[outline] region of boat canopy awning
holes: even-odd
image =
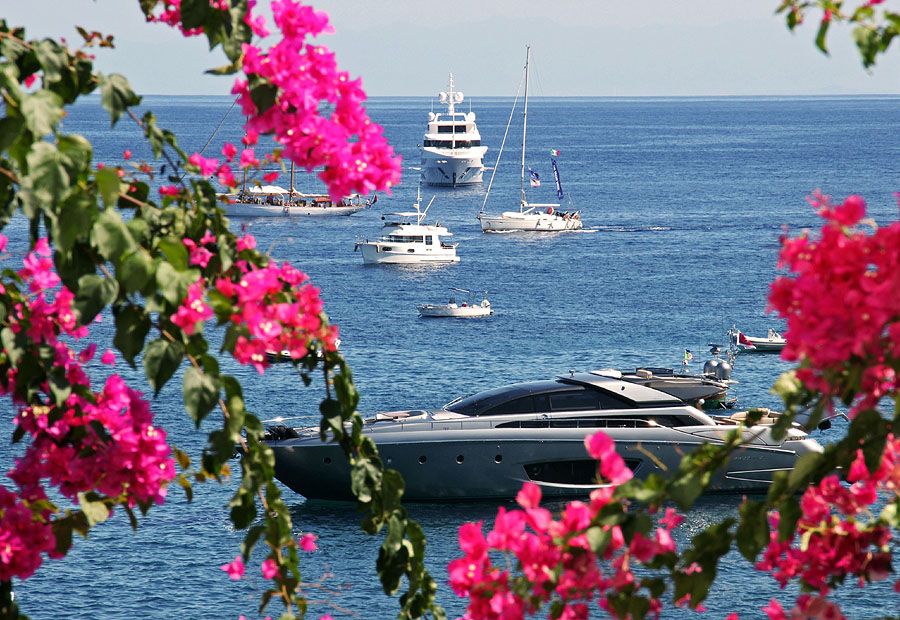
[[[252,186],[248,188],[248,193],[261,194],[286,194],[290,192],[288,190],[279,186],[269,185],[265,185],[261,186]]]

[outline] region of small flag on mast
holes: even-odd
[[[551,156],[559,156],[560,152],[558,150],[554,149],[550,149]]]
[[[540,187],[540,181],[538,173],[533,170],[529,167],[530,181],[530,187]]]
[[[687,362],[693,361],[694,358],[691,351],[686,349],[685,348],[684,355],[684,361]]]

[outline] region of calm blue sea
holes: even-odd
[[[380,213],[407,209],[416,198],[418,150],[431,102],[428,98],[386,98],[371,100],[370,111],[404,160],[404,181],[390,196],[379,194],[376,208],[346,219],[257,219],[232,222],[257,236],[258,247],[303,269],[321,289],[328,313],[341,330],[342,348],[362,394],[360,411],[439,406],[459,395],[516,381],[549,377],[573,369],[678,365],[686,348],[692,350],[699,370],[710,342],[723,343],[732,323],[752,335],[783,326],[766,312],[767,286],[775,276],[779,234],[817,227],[820,222],[804,198],[817,187],[839,199],[854,192],[866,197],[872,217],[884,224],[898,217],[900,97],[835,98],[533,99],[530,103],[527,161],[546,181],[530,198],[539,202],[555,201],[548,149],[558,149],[562,186],[583,214],[585,230],[577,233],[484,235],[476,218],[488,185],[462,189],[422,188],[425,202],[436,196],[428,216],[448,226],[459,243],[459,265],[425,268],[366,267],[353,245],[357,237],[378,234]],[[32,618],[238,619],[259,617],[254,606],[264,586],[256,559],[245,580],[234,584],[218,567],[234,558],[243,533],[231,529],[226,505],[235,484],[199,486],[192,504],[174,487],[166,506],[152,510],[133,535],[123,513],[76,542],[65,561],[48,561],[37,575],[16,587],[21,606]],[[314,583],[326,572],[335,576],[322,588],[308,587],[310,599],[333,602],[348,613],[315,603],[308,617],[330,612],[335,617],[392,618],[398,602],[383,595],[373,574],[378,542],[358,532],[359,516],[352,504],[309,502],[285,489],[297,530],[319,535],[319,551],[306,556],[305,579]],[[149,97],[143,101],[178,138],[182,148],[215,156],[225,141],[240,141],[240,112],[227,98]],[[430,568],[442,586],[439,598],[452,617],[461,615],[465,604],[446,587],[446,563],[459,555],[455,533],[463,521],[492,520],[496,505],[409,506],[427,532]],[[290,366],[273,368],[262,377],[225,360],[226,369],[242,377],[248,406],[261,417],[316,415],[322,384],[305,389]],[[710,618],[723,618],[730,610],[755,619],[778,586],[735,555],[726,558],[708,604]],[[64,129],[84,135],[95,145],[95,161],[117,166],[128,147],[136,160],[151,157],[138,131],[127,117],[114,130],[96,100],[70,109]],[[741,405],[779,407],[769,388],[788,365],[775,356],[741,356],[735,364],[736,394]],[[452,287],[487,290],[496,315],[478,320],[418,319],[416,304],[445,301]],[[205,433],[194,429],[182,407],[180,385],[173,381],[152,404],[157,420],[178,446],[199,457]],[[517,207],[519,186],[520,124],[515,121],[486,208],[494,212]],[[897,611],[900,597],[883,584],[864,592],[851,585],[840,598],[849,618],[875,617]],[[493,167],[510,111],[511,99],[473,99],[471,103]],[[707,524],[734,511],[740,498],[701,499],[695,515],[682,528],[682,541]],[[7,228],[16,262],[21,256],[26,227],[18,219]],[[314,178],[301,177],[297,185],[304,190],[323,190]],[[825,442],[841,436],[839,425],[818,437]],[[17,448],[0,455],[0,467],[8,467]],[[665,617],[682,617],[690,612],[668,610]],[[95,337],[110,336],[109,320]]]

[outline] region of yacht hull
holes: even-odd
[[[386,467],[400,471],[405,481],[404,500],[426,502],[513,499],[527,480],[539,485],[545,498],[583,497],[601,486],[596,480],[596,464],[585,452],[584,437],[597,429],[575,427],[571,428],[503,428],[508,415],[476,420],[378,421],[363,431],[375,441]],[[317,427],[300,431],[298,438],[267,441],[275,453],[275,477],[294,491],[310,499],[351,500],[349,466],[337,445],[320,442]],[[615,441],[617,451],[640,479],[653,473],[664,475],[677,470],[683,455],[706,442],[719,444],[731,427],[654,428],[603,428]],[[807,438],[782,443],[771,441],[767,428],[755,427],[743,432],[755,434],[752,444],[735,453],[727,465],[714,476],[709,492],[743,493],[766,492],[776,471],[791,471],[798,457],[810,451],[822,451],[818,443]]]
[[[227,217],[281,217],[304,216],[318,216],[322,217],[335,216],[348,216],[366,209],[369,205],[316,206],[280,205],[252,204],[235,202],[224,206]]]
[[[424,184],[432,186],[455,187],[482,183],[484,168],[481,155],[475,156],[468,155],[464,156],[458,156],[426,151],[423,154],[421,166],[422,170],[421,177]]]
[[[580,219],[566,218],[554,214],[506,212],[498,216],[479,215],[483,232],[513,232],[517,231],[550,232],[556,232],[580,230],[584,227]]]
[[[356,245],[362,256],[364,264],[447,264],[459,262],[460,258],[455,254],[455,247],[443,251],[423,250],[419,248],[415,249],[373,242],[361,242]]]

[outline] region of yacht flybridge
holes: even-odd
[[[811,452],[822,452],[821,446],[797,426],[789,429],[785,439],[775,439],[771,431],[776,418],[766,415],[756,427],[739,426],[747,412],[736,412],[727,417],[714,417],[665,392],[640,383],[609,377],[607,372],[575,372],[553,379],[514,384],[459,398],[436,410],[409,410],[380,413],[366,419],[363,432],[376,443],[386,466],[402,473],[406,487],[404,498],[410,501],[458,501],[514,498],[526,480],[541,486],[544,498],[583,496],[603,485],[597,478],[597,463],[588,456],[583,443],[585,436],[601,429],[615,441],[617,451],[638,479],[653,473],[666,475],[677,470],[682,456],[703,444],[721,444],[729,433],[740,428],[745,446],[713,477],[710,492],[766,492],[775,472],[792,470],[799,457]],[[282,425],[268,429],[266,441],[275,453],[275,476],[286,485],[307,498],[351,500],[349,467],[338,445],[321,442],[318,427],[294,428]]]
[[[453,76],[451,72],[449,79],[449,91],[439,93],[440,103],[447,105],[447,111],[443,113],[430,112],[422,149],[421,173],[422,181],[428,185],[453,187],[473,184],[482,182],[484,169],[483,158],[488,148],[481,145],[481,138],[475,122],[475,114],[471,110],[467,113],[456,111],[455,106],[461,104],[464,99],[463,93],[454,91]]]

